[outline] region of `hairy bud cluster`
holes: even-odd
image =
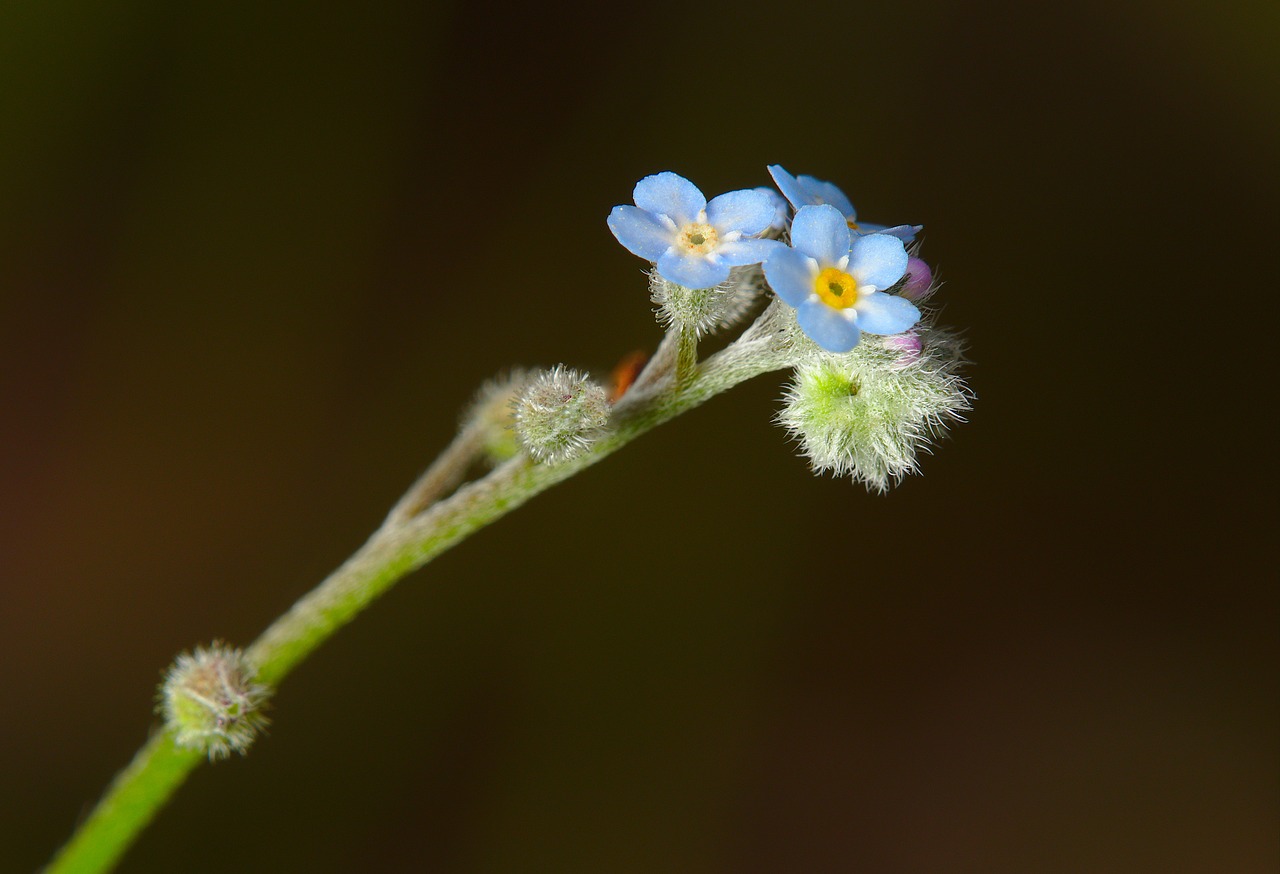
[[[751,308],[763,288],[763,274],[758,265],[731,268],[728,282],[709,288],[690,289],[665,279],[655,270],[650,273],[650,292],[652,301],[657,305],[657,316],[665,329],[680,328],[692,331],[699,338],[729,327],[738,322]]]
[[[531,382],[531,374],[525,369],[514,369],[483,384],[463,417],[463,427],[477,426],[481,429],[482,448],[489,461],[496,465],[509,459],[521,451],[515,428],[515,407],[521,393]]]
[[[864,335],[862,343],[849,354],[811,359],[798,367],[778,420],[800,444],[815,471],[846,475],[876,491],[883,491],[917,469],[917,455],[970,407],[970,391],[954,372],[961,359],[959,344],[952,336],[923,329],[910,336],[875,338]]]
[[[225,758],[232,752],[244,754],[270,721],[262,711],[270,695],[270,689],[254,681],[255,672],[240,650],[215,641],[209,648],[198,647],[191,653],[183,653],[169,669],[160,690],[159,709],[178,746],[205,751],[211,760]]]
[[[524,390],[515,405],[516,433],[521,444],[535,460],[555,464],[581,455],[598,437],[608,421],[611,409],[606,390],[586,375],[560,365],[535,378]]]

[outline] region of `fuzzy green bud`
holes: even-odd
[[[815,471],[846,475],[876,491],[883,491],[917,469],[917,455],[970,407],[970,392],[953,370],[959,359],[948,338],[939,337],[938,354],[931,354],[927,332],[921,349],[906,357],[891,338],[863,337],[863,342],[848,355],[818,357],[797,367],[794,383],[789,387],[778,420],[799,442]]]
[[[516,433],[522,446],[538,461],[553,464],[581,455],[597,438],[608,421],[611,410],[606,390],[586,375],[560,365],[541,374],[524,389],[515,406]]]
[[[514,369],[483,384],[463,417],[463,427],[476,426],[481,430],[482,450],[489,461],[496,465],[511,458],[521,450],[515,427],[515,407],[521,393],[530,383],[530,373],[522,369]]]
[[[160,690],[159,709],[178,746],[205,751],[211,760],[225,758],[232,752],[244,754],[270,721],[262,711],[270,695],[271,690],[255,681],[255,671],[240,650],[215,641],[209,648],[198,647],[191,653],[183,653],[169,669]]]
[[[758,265],[732,268],[728,282],[710,288],[690,289],[665,279],[655,270],[650,273],[650,292],[652,301],[656,304],[659,321],[668,329],[678,328],[691,331],[699,338],[734,325],[748,312],[762,290],[763,274]]]

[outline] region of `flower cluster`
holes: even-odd
[[[916,469],[918,452],[969,408],[971,393],[956,372],[964,357],[956,337],[935,327],[919,307],[936,291],[931,267],[914,254],[921,225],[888,226],[860,221],[851,201],[837,185],[774,165],[767,168],[777,188],[737,190],[708,200],[691,182],[669,171],[644,178],[634,189],[634,206],[615,206],[607,223],[621,245],[654,264],[650,289],[661,320],[670,332],[696,339],[743,316],[760,294],[770,292],[783,306],[770,306],[736,344],[773,356],[765,370],[791,366],[796,373],[778,420],[798,442],[815,470],[847,475],[879,492]]]
[[[908,225],[889,227],[857,222],[852,203],[837,186],[810,176],[793,176],[776,164],[768,169],[783,196],[764,188],[733,191],[708,200],[694,184],[668,171],[641,179],[634,190],[634,206],[622,205],[613,208],[607,223],[619,242],[633,253],[654,263],[656,274],[670,287],[693,289],[720,288],[718,294],[692,298],[721,301],[732,296],[731,269],[761,264],[769,286],[781,300],[796,309],[799,327],[822,349],[836,353],[848,352],[858,344],[862,333],[895,334],[911,329],[921,315],[905,296],[890,295],[886,290],[902,282],[913,262],[917,267],[903,287],[919,291],[921,276],[926,289],[932,280],[925,263],[909,257],[904,244],[913,241],[920,227]],[[775,237],[784,235],[790,222],[790,246]],[[663,301],[676,297],[668,291]]]

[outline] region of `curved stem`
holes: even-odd
[[[384,522],[384,526],[405,521],[428,507],[459,484],[465,476],[469,468],[483,452],[485,428],[482,423],[474,422],[461,429],[450,444],[395,505]]]
[[[615,405],[611,430],[583,455],[556,465],[539,464],[520,455],[481,479],[463,486],[443,501],[426,506],[433,497],[455,485],[473,456],[470,442],[461,435],[398,504],[381,528],[347,561],[270,625],[245,652],[258,668],[258,681],[274,688],[306,656],[405,575],[549,487],[598,462],[643,433],[751,377],[790,365],[790,360],[771,329],[771,307],[739,340],[678,378],[668,372],[637,391],[634,387]],[[201,752],[176,747],[168,730],[156,733],[112,783],[101,801],[47,868],[45,874],[94,874],[109,870],[202,759]]]
[[[135,755],[130,764],[118,774],[97,806],[47,868],[46,872],[89,873],[110,870],[137,836],[150,822],[187,776],[204,758],[200,751],[176,747],[169,731],[160,731],[153,735]]]

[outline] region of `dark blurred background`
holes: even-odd
[[[810,472],[772,420],[785,379],[763,377],[670,424],[467,541],[400,585],[293,674],[277,695],[272,733],[245,759],[200,769],[126,858],[121,871],[746,872],[1276,872],[1280,861],[1274,494],[1269,483],[1275,430],[1260,433],[1275,381],[1270,319],[1279,144],[1276,4],[955,2],[778,4],[351,4],[46,0],[0,5],[0,870],[38,868],[147,735],[158,674],[179,650],[220,637],[243,645],[357,546],[452,433],[458,412],[481,381],[512,363],[609,369],[623,354],[658,342],[639,262],[614,242],[603,220],[644,174],[675,169],[712,194],[766,183],[768,162],[841,183],[866,219],[925,223],[924,254],[945,281],[943,321],[968,331],[977,408],[910,481],[885,497]]]

